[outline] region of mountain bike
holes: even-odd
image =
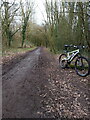
[[[84,77],[90,74],[90,64],[89,60],[85,57],[81,55],[80,50],[85,48],[85,46],[77,46],[73,45],[75,46],[71,45],[66,45],[64,46],[65,48],[65,52],[59,56],[59,64],[62,69],[63,67],[63,69],[68,67],[73,60],[74,60],[75,64],[75,66],[74,67],[76,72],[79,76]],[[72,47],[76,49],[69,52],[68,49],[69,48],[71,48]]]

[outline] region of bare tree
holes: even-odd
[[[2,27],[2,39],[5,35],[7,40],[7,44],[10,48],[12,39],[12,37],[15,35],[16,31],[17,33],[20,28],[15,31],[12,32],[11,25],[12,27],[13,22],[17,12],[19,9],[19,7],[16,7],[15,0],[12,4],[8,3],[10,2],[2,1],[2,8],[1,13],[2,13],[1,17]]]
[[[31,16],[33,12],[33,5],[34,7],[33,2],[31,2],[27,0],[26,1],[26,3],[23,3],[22,0],[20,2],[21,11],[22,23],[22,42],[21,46],[23,47],[26,37],[26,33],[28,22],[30,18],[30,14]]]

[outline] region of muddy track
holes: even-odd
[[[63,70],[59,68],[57,57],[56,57],[50,53],[44,48],[41,47],[31,52],[26,53],[20,60],[16,60],[14,65],[13,59],[12,62],[8,63],[8,64],[13,67],[9,68],[7,65],[3,67],[3,71],[4,71],[6,67],[7,71],[3,73],[2,84],[3,89],[2,90],[3,107],[2,110],[3,114],[3,118],[56,118],[65,117],[72,118],[70,117],[79,118],[89,118],[89,94],[88,81],[90,76],[83,78],[80,77],[75,74],[74,70],[69,69]]]
[[[36,49],[35,49],[31,51],[29,51],[25,53],[14,56],[12,59],[8,59],[8,61],[6,58],[2,59],[2,64],[3,62],[2,69],[2,75],[6,74],[10,69],[11,69],[18,63],[23,59],[28,56],[28,54],[38,49],[37,47]]]

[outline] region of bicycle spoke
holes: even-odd
[[[81,57],[77,59],[75,67],[76,69],[77,74],[81,76],[85,76],[88,75],[89,71],[89,64],[86,58],[82,57]]]

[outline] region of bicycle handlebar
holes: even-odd
[[[67,48],[71,47],[79,49],[84,49],[88,47],[86,46],[78,46],[74,45],[70,44],[72,45],[66,45],[63,47]]]

